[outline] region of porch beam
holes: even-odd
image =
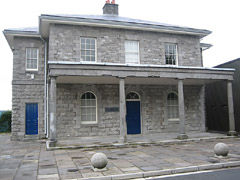
[[[50,101],[49,106],[50,104],[49,108],[50,112],[49,111],[50,115],[50,141],[49,145],[51,146],[55,146],[56,142],[57,142],[56,127],[57,122],[55,121],[57,120],[56,115],[56,81],[57,77],[55,76],[51,76],[50,79]]]
[[[125,143],[127,140],[126,123],[126,108],[125,91],[125,78],[119,78],[119,101],[120,105],[119,103],[120,109],[120,136],[119,143]]]
[[[178,97],[179,113],[179,119],[180,123],[179,123],[180,125],[179,134],[177,138],[180,139],[187,139],[188,137],[185,133],[185,113],[184,98],[183,83],[183,79],[178,79]]]
[[[232,86],[232,81],[228,81],[227,84],[227,91],[228,101],[228,105],[229,121],[229,130],[228,135],[231,136],[237,136],[238,134],[235,130],[235,126],[234,111],[233,99]]]

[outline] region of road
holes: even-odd
[[[184,174],[180,174],[176,175],[159,177],[153,178],[147,178],[147,180],[231,180],[239,180],[240,178],[240,168],[235,168],[233,169],[227,169],[221,170],[200,172]]]

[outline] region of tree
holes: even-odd
[[[11,125],[12,113],[11,111],[7,111],[5,112],[1,115],[0,122],[0,132],[11,132]]]

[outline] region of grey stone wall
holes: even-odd
[[[39,124],[38,123],[39,133],[37,137],[42,138],[44,137],[44,45],[40,39],[36,38],[22,38],[16,37],[14,40],[13,63],[13,71],[12,94],[12,140],[30,138],[25,136],[25,111],[26,103],[38,103],[38,118]],[[26,48],[30,47],[39,48],[39,54],[38,71],[26,71]],[[31,79],[31,74],[34,74],[34,79]]]
[[[140,64],[152,64],[165,65],[165,54],[164,43],[176,43],[178,46],[178,64],[181,66],[202,66],[201,60],[200,45],[198,37],[185,35],[178,35],[162,33],[127,30],[119,29],[115,29],[96,27],[77,26],[69,25],[64,25],[54,24],[50,26],[49,51],[49,60],[54,61],[69,61],[80,62],[80,37],[95,37],[97,40],[97,62],[102,62],[125,63],[125,49],[124,45],[125,40],[134,40],[139,41],[140,49]]]
[[[79,85],[57,84],[57,133],[58,139],[67,139],[73,137],[103,136],[119,135],[119,112],[105,112],[105,107],[119,107],[119,89],[118,85]],[[166,108],[167,94],[171,92],[176,92],[177,86],[155,86],[133,85],[126,85],[126,93],[133,91],[138,93],[141,97],[141,114],[142,134],[154,134],[164,132],[179,132],[179,121],[168,121],[166,114],[167,114]],[[200,105],[199,101],[201,86],[184,86],[186,122],[186,131],[199,131],[201,126],[201,117],[199,109]],[[83,125],[80,121],[80,96],[87,91],[91,91],[97,96],[98,114],[98,125]]]
[[[34,80],[44,80],[44,45],[41,39],[39,38],[31,38],[15,37],[14,40],[13,62],[13,81],[22,80],[24,80],[29,81],[31,78],[30,74],[34,74]],[[26,48],[38,48],[39,50],[39,54],[38,71],[27,71],[26,68]]]
[[[31,138],[26,136],[25,135],[26,120],[25,117],[26,107],[26,103],[38,103],[38,126],[39,132],[38,137],[43,139],[44,135],[44,103],[43,96],[44,89],[42,84],[38,85],[24,85],[20,84],[16,85],[17,84],[13,85],[12,86],[12,140],[20,140],[26,138]]]

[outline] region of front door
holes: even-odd
[[[127,97],[126,105],[127,113],[126,117],[127,127],[127,134],[141,134],[141,125],[140,108],[140,102],[139,98],[137,99],[128,99],[128,95]],[[138,98],[138,95],[137,96]]]
[[[26,104],[26,135],[34,135],[38,134],[38,104],[36,103],[28,103],[30,104]]]

